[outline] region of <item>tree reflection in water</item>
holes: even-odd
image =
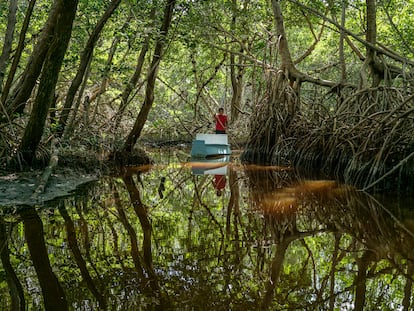
[[[385,205],[368,195],[332,181],[299,180],[291,171],[273,167],[229,166],[227,184],[222,196],[217,197],[210,175],[193,176],[187,166],[172,164],[166,167],[155,167],[150,170],[130,169],[115,177],[108,177],[70,197],[50,203],[44,207],[20,207],[16,209],[2,209],[0,224],[1,277],[0,282],[0,308],[5,309],[91,310],[193,309],[234,310],[335,310],[412,309],[412,282],[414,274],[414,219],[411,204]],[[164,190],[159,196],[160,179]]]

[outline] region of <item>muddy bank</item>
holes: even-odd
[[[114,153],[107,152],[100,154],[91,150],[77,150],[63,149],[59,151],[59,156],[55,161],[55,166],[49,169],[52,173],[46,178],[46,184],[41,186],[40,192],[38,185],[41,184],[42,176],[47,168],[40,162],[36,169],[26,167],[24,171],[17,171],[17,169],[0,171],[0,207],[9,207],[21,205],[40,206],[45,202],[69,195],[79,187],[85,184],[98,180],[100,176],[118,174],[121,172],[124,165],[140,165],[147,164],[152,162],[150,158],[146,152],[138,148],[131,153]]]

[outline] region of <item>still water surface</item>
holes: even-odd
[[[107,177],[76,192],[72,196],[50,202],[41,207],[20,206],[1,210],[0,233],[1,260],[0,273],[0,309],[68,310],[413,310],[414,245],[414,214],[413,201],[407,198],[374,197],[329,180],[314,180],[299,178],[290,168],[243,166],[234,158],[231,163],[183,163],[177,156],[161,158],[153,167],[128,167],[120,176]]]

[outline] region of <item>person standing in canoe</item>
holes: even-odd
[[[227,115],[224,114],[224,108],[220,108],[219,107],[217,115],[216,113],[214,117],[215,123],[215,130],[216,134],[225,134],[226,132],[228,122],[228,118]]]

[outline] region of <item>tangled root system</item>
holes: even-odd
[[[290,164],[304,172],[323,172],[327,175],[338,178],[345,182],[367,190],[372,189],[407,190],[412,189],[414,173],[414,95],[406,94],[394,87],[381,87],[359,90],[343,89],[312,103],[308,103],[296,96],[286,79],[276,77],[270,84],[268,91],[261,104],[257,106],[256,114],[252,122],[252,130],[248,147],[243,156],[244,161],[283,165]]]

